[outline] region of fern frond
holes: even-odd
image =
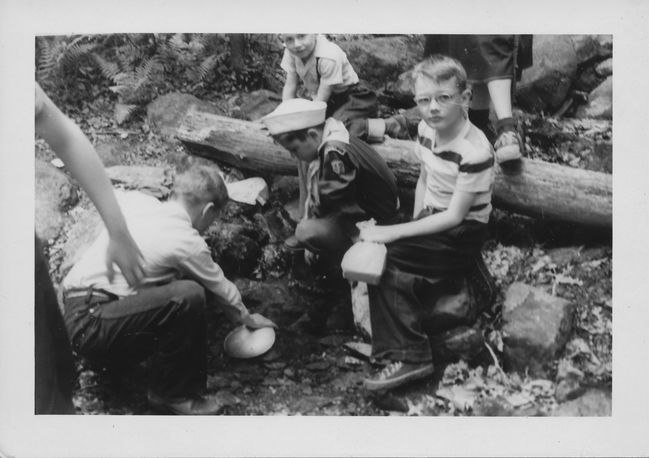
[[[62,55],[62,63],[66,65],[76,65],[80,58],[90,53],[97,45],[93,43],[76,43],[68,46],[64,53]]]
[[[110,62],[105,59],[100,55],[96,53],[92,53],[92,56],[97,64],[103,76],[112,81],[115,81],[115,77],[121,72],[121,70],[118,64],[114,62]]]
[[[221,59],[222,55],[216,55],[212,54],[203,60],[198,67],[197,72],[199,82],[205,80],[207,76],[213,73],[214,69]]]
[[[118,125],[119,125],[126,121],[130,117],[137,107],[137,105],[133,105],[118,103],[116,103],[114,109],[114,118]]]

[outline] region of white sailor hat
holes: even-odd
[[[284,101],[272,112],[261,119],[262,123],[267,127],[272,136],[288,132],[301,130],[322,124],[325,120],[325,115],[327,104],[321,101],[312,101],[299,98]]]

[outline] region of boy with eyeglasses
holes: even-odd
[[[418,144],[415,152],[421,163],[421,170],[415,193],[414,220],[400,224],[360,228],[360,240],[385,243],[387,247],[386,269],[378,286],[368,286],[373,342],[373,358],[391,361],[384,369],[363,382],[368,390],[383,391],[425,377],[434,371],[430,343],[423,324],[426,309],[435,305],[426,303],[443,281],[466,274],[478,255],[487,233],[487,224],[491,210],[491,197],[495,174],[493,149],[483,132],[468,120],[467,112],[471,96],[465,71],[459,62],[449,57],[436,55],[417,65],[413,72],[415,99],[423,117],[418,129]]]

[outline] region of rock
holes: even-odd
[[[299,198],[291,201],[284,205],[284,208],[292,220],[296,223],[300,220],[299,214],[300,214],[299,202]]]
[[[572,35],[571,37],[577,58],[577,62],[579,65],[584,64],[594,59],[608,55],[611,49],[608,44],[611,42],[611,35]]]
[[[177,129],[188,110],[194,107],[200,108],[203,111],[224,116],[228,114],[225,111],[216,105],[203,101],[192,95],[176,92],[160,96],[147,106],[147,117],[149,125],[157,132],[165,137],[174,137]]]
[[[555,396],[558,402],[562,402],[576,398],[584,392],[581,382],[584,378],[584,373],[573,365],[568,359],[563,359],[558,363],[556,382]]]
[[[213,257],[223,270],[226,276],[250,276],[257,267],[261,254],[261,242],[263,235],[260,230],[251,224],[216,223],[209,227],[204,236],[211,249]]]
[[[487,398],[478,399],[473,408],[474,416],[512,416],[514,412],[514,408],[504,396],[498,396],[491,398],[487,397]]]
[[[233,117],[252,121],[256,121],[272,111],[281,103],[282,99],[281,95],[266,89],[262,89],[249,93],[243,93],[236,96],[229,102],[235,105],[230,114]]]
[[[229,198],[234,201],[251,205],[259,204],[263,206],[268,200],[268,187],[264,179],[260,177],[254,177],[239,181],[226,183]]]
[[[523,71],[521,80],[517,87],[516,94],[517,104],[522,108],[528,111],[555,111],[563,104],[576,76],[579,60],[572,37],[568,35],[535,35],[533,45],[533,65]]]
[[[107,174],[113,183],[123,186],[128,189],[134,189],[150,195],[159,199],[164,199],[170,194],[172,181],[171,172],[163,167],[145,166],[113,166],[106,169]]]
[[[421,60],[423,53],[423,41],[421,37],[392,36],[341,42],[337,43],[346,53],[350,62],[361,80],[366,80],[374,88],[382,88],[386,81],[395,81],[401,73],[410,69]]]
[[[553,413],[553,416],[611,416],[612,408],[612,401],[610,391],[605,391],[601,389],[588,389],[583,395],[576,399],[560,404]]]
[[[35,229],[38,236],[45,242],[59,236],[66,219],[64,213],[79,202],[79,188],[67,175],[48,163],[40,160],[35,160]]]
[[[553,263],[559,266],[563,266],[576,263],[579,259],[581,255],[582,247],[559,247],[547,251],[547,255],[549,256]]]
[[[233,281],[241,293],[243,301],[249,308],[261,313],[270,308],[274,308],[283,311],[290,311],[296,309],[295,302],[285,282],[275,281],[267,281],[261,282],[243,278],[239,278]],[[298,306],[297,309],[302,310]]]
[[[373,396],[372,399],[375,405],[379,408],[383,410],[389,411],[404,412],[408,412],[409,408],[407,400],[405,397],[396,395],[390,391],[384,393],[380,393]]]
[[[595,72],[600,76],[603,77],[607,77],[612,75],[613,71],[613,58],[609,58],[604,61],[600,62],[595,68]]]
[[[297,176],[284,176],[278,175],[273,180],[271,187],[271,192],[275,198],[284,204],[298,197],[299,197],[299,180]]]
[[[581,117],[612,120],[612,95],[613,81],[612,76],[608,76],[602,83],[589,94],[588,99],[588,103],[577,110],[576,116]]]
[[[113,138],[113,139],[101,141],[95,145],[95,149],[105,167],[108,167],[116,165],[123,164],[127,156],[126,150],[124,142]]]
[[[269,243],[282,243],[294,233],[295,225],[291,219],[289,214],[282,207],[275,207],[261,214],[255,214],[254,217],[255,221],[266,233],[268,235]]]
[[[386,104],[394,108],[410,108],[414,106],[414,92],[412,78],[412,69],[400,74],[395,83],[388,83],[387,89],[380,94],[381,101]]]
[[[503,329],[504,357],[507,367],[512,370],[523,372],[529,369],[530,374],[537,376],[545,375],[545,365],[550,362],[565,345],[572,327],[574,304],[564,299],[552,296],[541,289],[517,282],[512,284],[507,290],[503,307]]]
[[[482,332],[474,328],[466,326],[462,326],[431,337],[431,346],[433,353],[433,361],[440,363],[453,363],[461,360],[467,362],[472,362],[482,353],[485,348],[485,341]]]

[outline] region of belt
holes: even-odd
[[[80,298],[81,297],[89,298],[93,296],[101,297],[107,299],[113,299],[117,297],[113,294],[100,290],[92,288],[88,288],[86,289],[73,289],[67,290],[63,292],[63,297],[66,299]]]

